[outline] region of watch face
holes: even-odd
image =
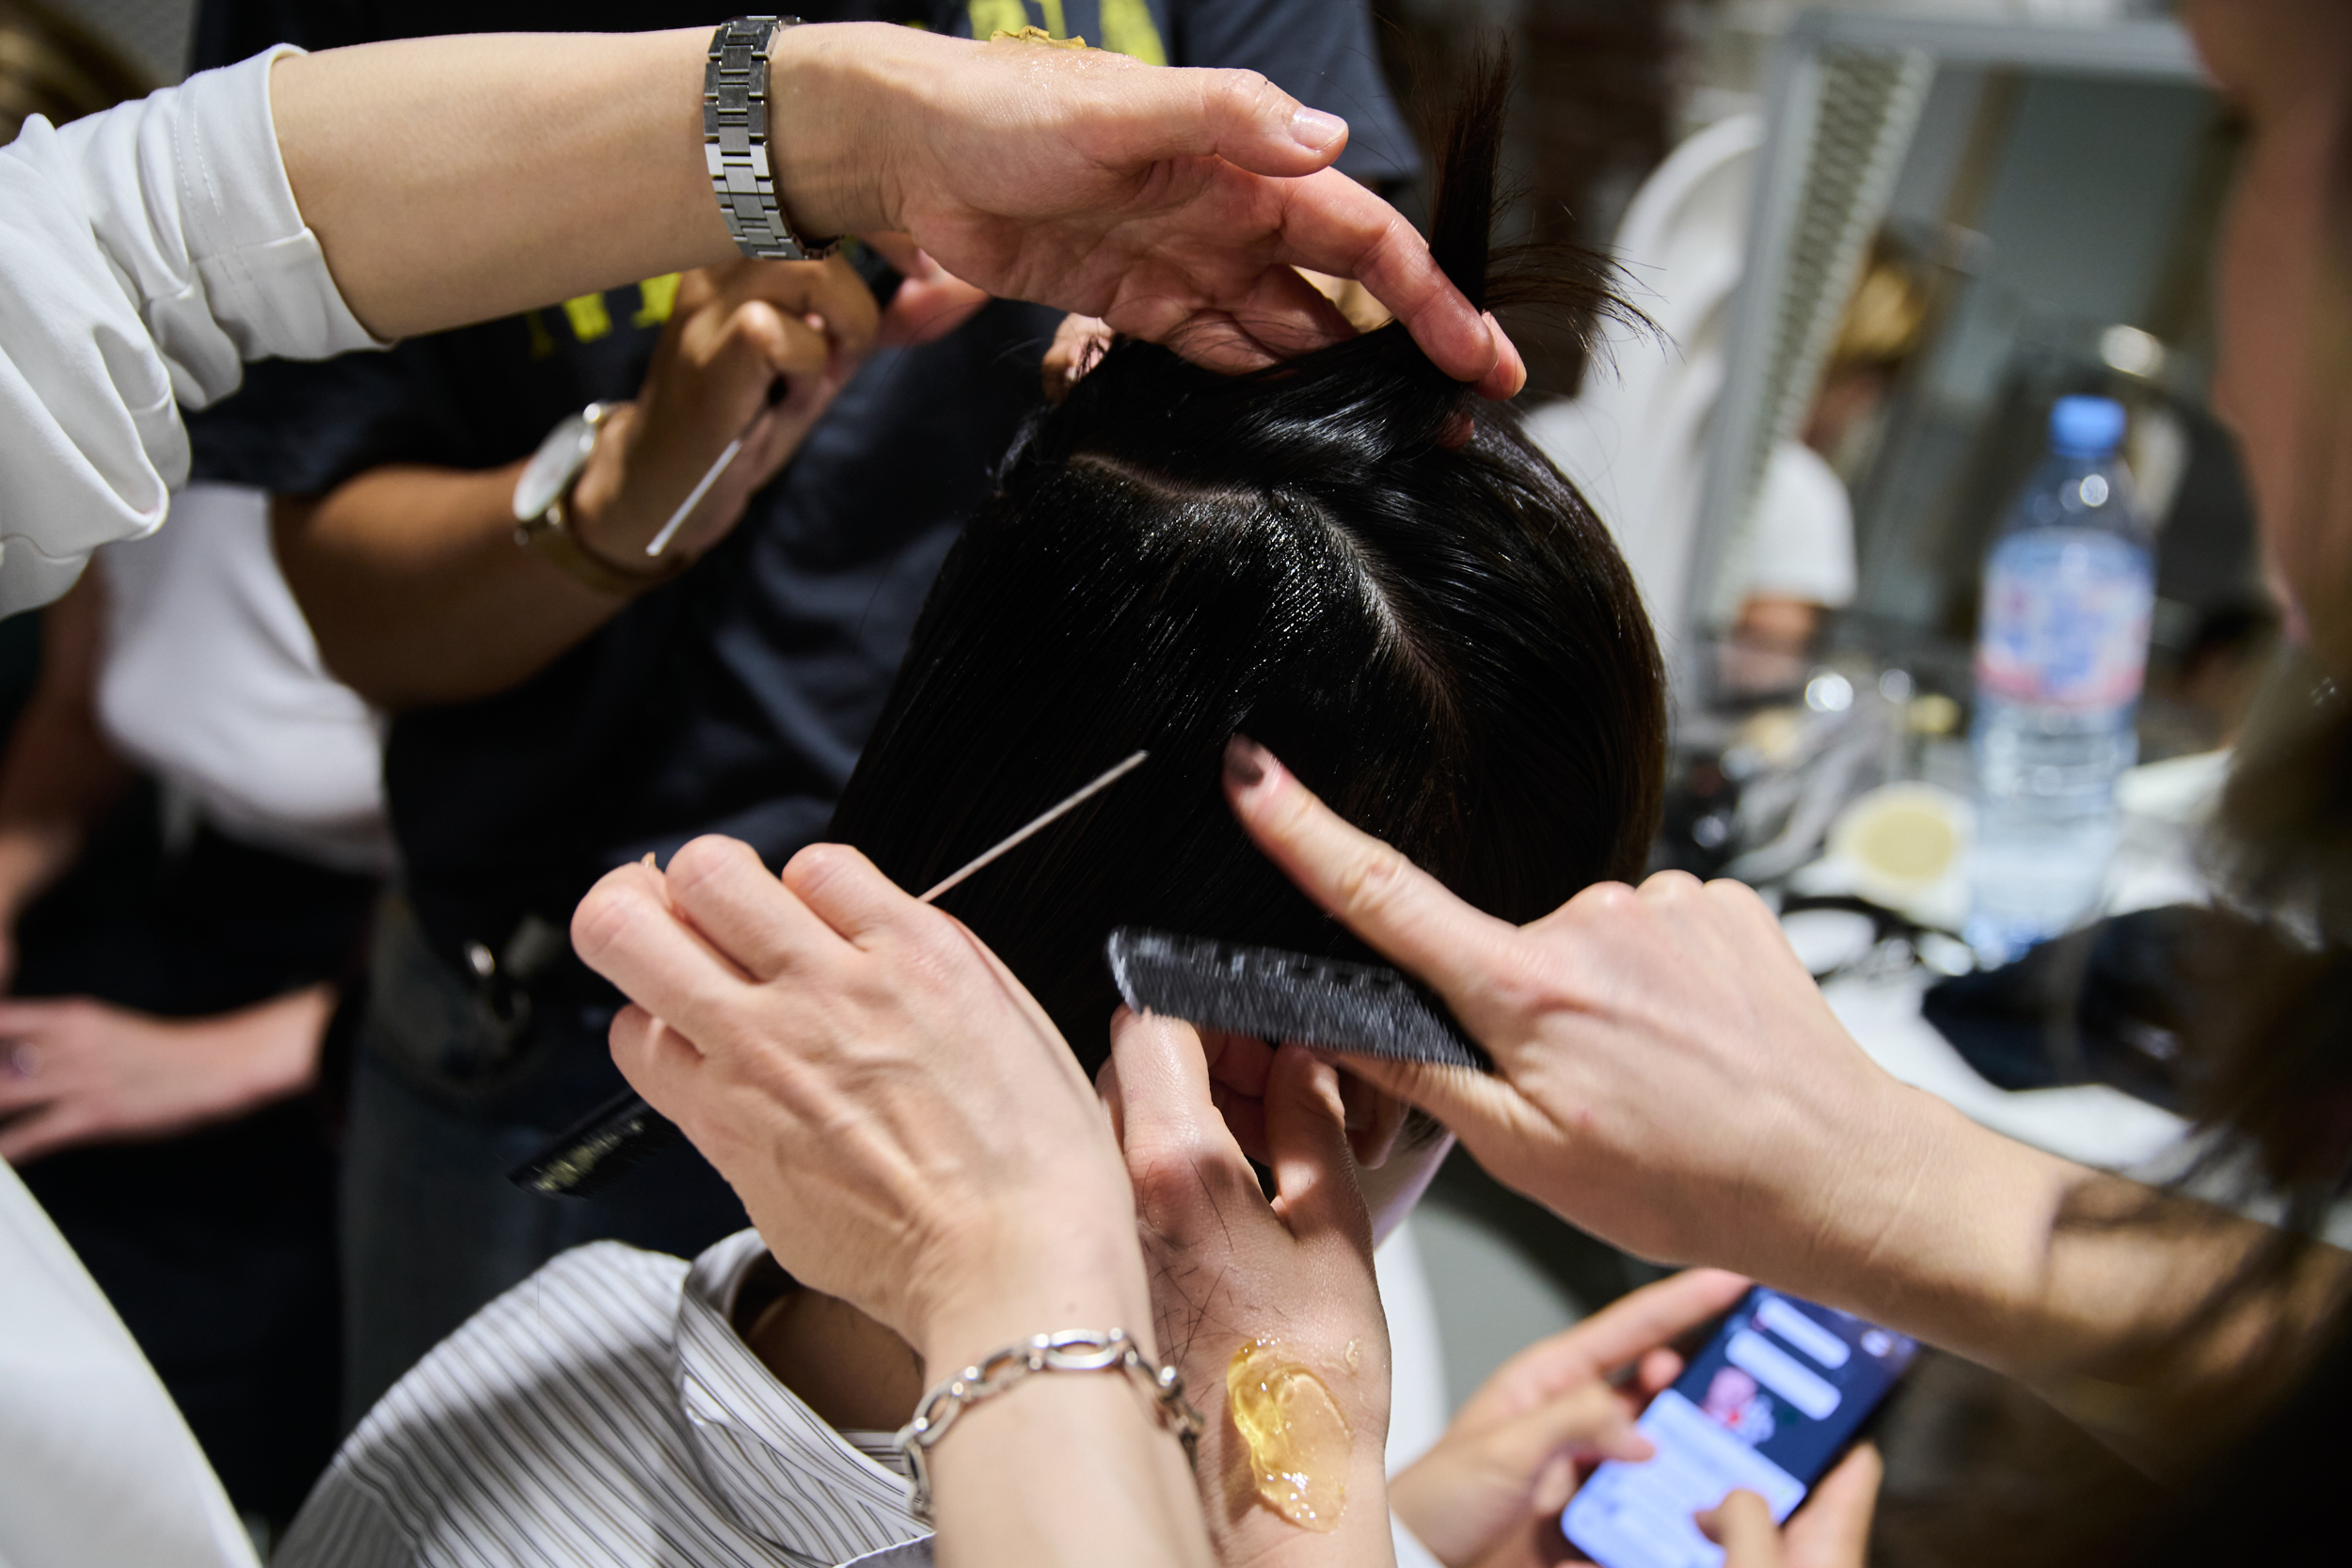
[[[562,495],[592,452],[597,432],[583,413],[573,413],[557,425],[542,443],[518,478],[512,502],[516,521],[528,521],[543,515]]]

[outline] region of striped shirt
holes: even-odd
[[[773,1377],[731,1326],[735,1293],[764,1247],[749,1229],[708,1248],[694,1263],[607,1242],[569,1250],[483,1309],[400,1380],[351,1435],[290,1530],[273,1568],[708,1568],[930,1563],[929,1532],[909,1512],[901,1460],[884,1433],[837,1432]]]

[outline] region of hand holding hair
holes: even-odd
[[[905,231],[954,276],[993,293],[1103,317],[1121,333],[1173,344],[1220,369],[1258,367],[1350,335],[1345,320],[1293,267],[1358,278],[1403,320],[1436,364],[1495,397],[1516,392],[1525,374],[1507,339],[1444,277],[1421,236],[1379,198],[1328,166],[1346,142],[1344,122],[1298,103],[1250,71],[1159,69],[1103,52],[978,44],[880,23],[791,27],[775,43],[771,72],[778,182],[793,222],[808,236]],[[372,44],[278,61],[271,74],[276,130],[296,200],[353,311],[377,334],[397,338],[462,325],[736,256],[709,191],[698,115],[707,29],[631,35],[474,36]],[[515,157],[559,135],[562,157]]]
[[[807,1285],[856,1304],[926,1354],[956,1361],[1041,1328],[1033,1311],[964,1327],[992,1297],[1095,1291],[1091,1316],[1147,1330],[1125,1173],[1093,1092],[1058,1034],[1019,985],[958,922],[901,893],[854,850],[820,844],[796,854],[779,880],[743,843],[707,836],[683,846],[662,873],[637,863],[608,873],[577,910],[572,931],[580,956],[636,1002],[613,1024],[614,1060],[647,1101],[676,1123],[731,1182],[781,1263]],[[942,1345],[960,1331],[972,1342]]]
[[[1053,1025],[993,956],[954,919],[904,895],[851,848],[812,846],[772,878],[745,844],[709,836],[682,847],[664,873],[635,863],[607,874],[576,911],[572,934],[581,958],[633,998],[612,1025],[613,1056],[634,1087],[681,1128],[735,1188],[779,1263],[810,1288],[846,1299],[897,1331],[924,1357],[928,1384],[1040,1332],[1123,1328],[1157,1356],[1129,1184],[1102,1105]],[[1189,1469],[1123,1378],[1040,1376],[969,1409],[929,1454],[943,1561],[1014,1565],[1129,1561],[1155,1568],[1202,1568],[1212,1560]]]

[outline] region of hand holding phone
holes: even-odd
[[[1725,1551],[1701,1532],[1694,1515],[1717,1508],[1728,1493],[1743,1489],[1762,1498],[1772,1523],[1786,1519],[1894,1386],[1915,1354],[1915,1341],[1841,1312],[1757,1287],[1740,1301],[1708,1345],[1645,1412],[1638,1425],[1657,1452],[1639,1464],[1612,1460],[1596,1470],[1560,1515],[1563,1534],[1604,1568],[1719,1568]]]
[[[1537,1341],[1510,1357],[1462,1404],[1438,1443],[1391,1481],[1390,1501],[1395,1515],[1441,1562],[1459,1568],[1549,1568],[1561,1560],[1558,1515],[1582,1475],[1605,1458],[1646,1458],[1652,1447],[1633,1432],[1642,1406],[1674,1382],[1685,1364],[1668,1346],[1689,1335],[1703,1335],[1749,1291],[1750,1281],[1720,1271],[1696,1269],[1637,1290],[1565,1330]]]

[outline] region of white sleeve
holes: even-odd
[[[168,490],[185,481],[190,454],[179,409],[202,406],[236,389],[246,358],[318,357],[377,345],[346,307],[294,202],[276,140],[267,87],[271,62],[294,49],[282,47],[58,129],[37,116],[0,152],[0,615],[49,601],[66,590],[98,545],[148,532],[163,521]]]
[[[105,1298],[14,1172],[0,1163],[0,1561],[11,1568],[80,1568],[91,1564],[138,1564],[145,1568],[259,1568],[252,1547],[224,1492],[170,1397]]]

